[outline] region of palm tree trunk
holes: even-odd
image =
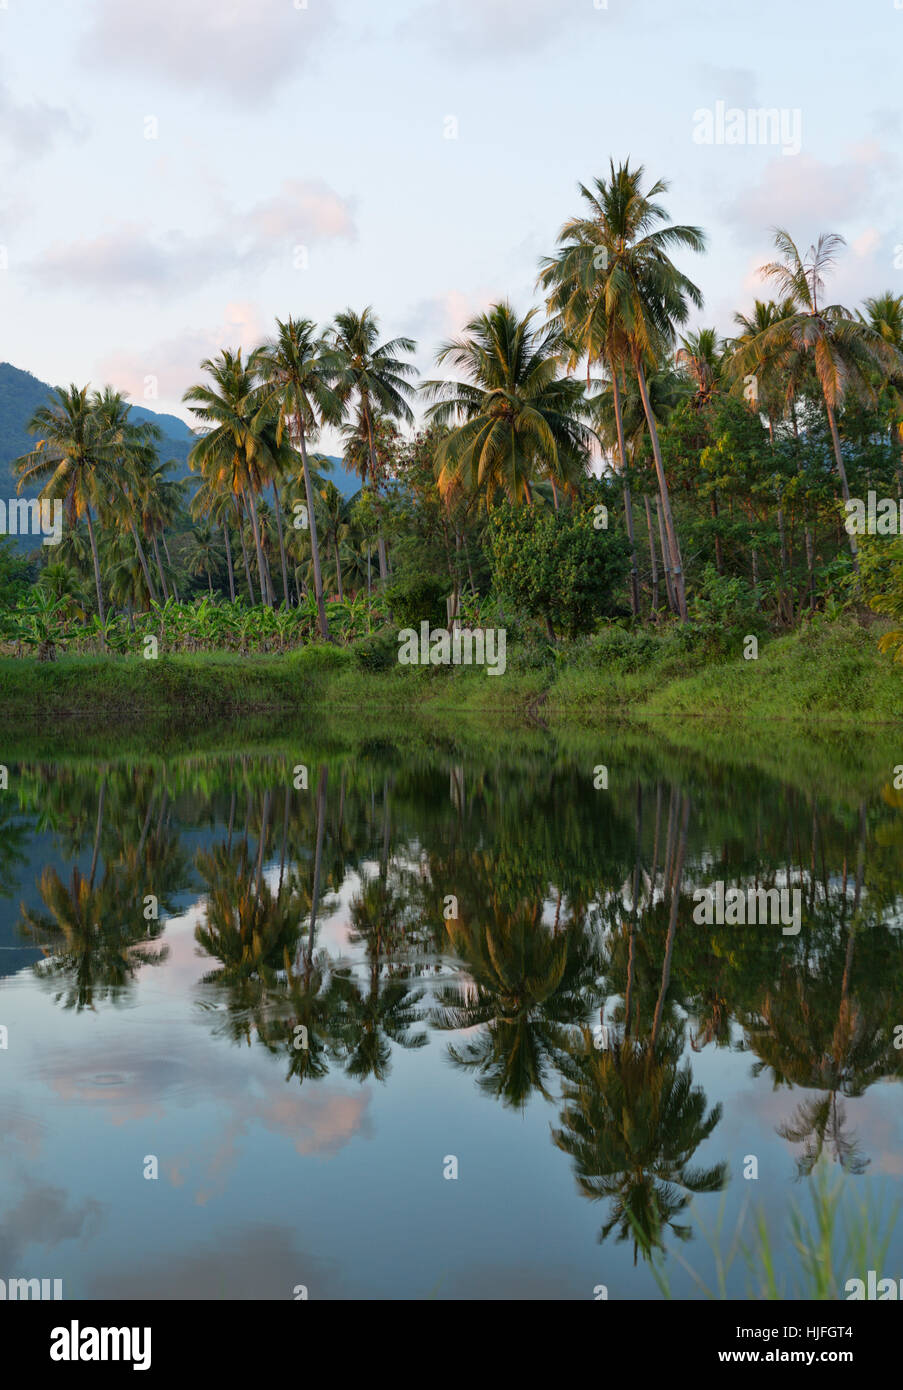
[[[130,519],[129,523],[131,532],[139,559],[150,599],[156,600],[157,592],[152,580],[145,552],[135,523]]]
[[[86,507],[85,512],[91,547],[99,615],[101,623],[105,623],[105,613],[100,570],[99,557],[90,507]]]
[[[850,502],[850,492],[845,468],[842,455],[840,439],[834,411],[825,395],[825,405],[831,434],[836,465],[841,484],[844,503]],[[854,572],[859,575],[858,548],[855,533],[849,532],[849,540]]]
[[[268,589],[265,562],[253,486],[249,484],[244,491],[250,517],[256,552],[261,595],[264,606],[272,606]]]
[[[275,478],[272,483],[275,505],[277,528],[284,596],[285,605],[287,609],[291,607],[288,578],[287,564],[283,530],[282,510],[281,501]]]
[[[230,602],[235,603],[235,581],[231,545],[229,535],[228,525],[224,522],[222,527],[224,538],[229,583],[230,597]]]
[[[308,514],[312,560],[313,564],[315,596],[321,635],[324,641],[331,641],[325,605],[314,500],[307,455],[305,430],[302,418],[299,414],[296,418],[296,427],[299,437]]]
[[[168,547],[165,530],[161,530],[161,538],[166,559],[168,565],[172,574],[172,583],[173,595],[177,603],[181,602],[174,573],[174,569]]]
[[[237,496],[233,496],[238,523],[238,531],[249,594],[250,606],[256,606],[256,595],[253,584],[248,554],[244,534],[242,513]]]
[[[338,539],[336,537],[335,548],[335,557],[337,584],[338,595],[340,602],[344,601],[343,584],[340,556],[340,547]]]
[[[650,504],[648,495],[644,495],[644,500],[647,523],[647,531],[651,562],[652,586],[652,596],[651,605],[653,614],[658,610],[659,590],[658,567]]]
[[[664,573],[668,606],[673,613],[678,611],[673,590],[670,567],[668,563],[668,555],[667,542],[665,534],[660,497],[657,495],[655,500],[662,555]]]
[[[169,593],[164,570],[161,561],[156,530],[152,534],[152,543],[155,560],[161,584],[164,600],[168,602]]]
[[[639,616],[639,583],[630,488],[626,467],[626,454],[619,384],[616,370],[611,370],[613,402],[617,433],[620,468],[622,480],[625,514],[631,561],[630,588],[632,613],[634,617]]]
[[[636,351],[634,359],[637,378],[652,445],[663,509],[665,526],[669,546],[675,596],[681,621],[687,622],[685,587],[680,550],[672,513],[668,488],[654,415],[652,411],[641,356]]]
[[[364,412],[367,425],[369,450],[370,472],[370,479],[373,492],[373,502],[378,524],[377,541],[380,572],[380,578],[384,585],[389,573],[386,547],[382,532],[382,510],[378,495],[377,463],[372,424],[369,408],[365,406]]]

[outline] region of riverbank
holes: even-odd
[[[713,649],[706,633],[670,629],[662,635],[612,628],[583,643],[562,649],[509,647],[506,672],[491,677],[484,668],[400,666],[388,637],[380,655],[318,644],[284,655],[182,654],[146,661],[140,657],[68,656],[51,663],[7,658],[0,660],[0,722],[8,727],[78,716],[97,722],[244,717],[263,714],[363,718],[378,711],[386,715],[438,714],[456,711],[549,723],[596,724],[600,719],[792,721],[838,726],[891,725],[903,719],[903,668],[878,651],[876,632],[847,621],[814,623],[795,633],[761,643],[757,659],[745,660],[739,638],[732,653]]]

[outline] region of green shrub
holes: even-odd
[[[385,595],[394,621],[399,628],[419,628],[420,623],[425,620],[433,627],[445,627],[448,621],[445,600],[452,588],[449,578],[440,579],[427,574],[401,577],[386,588]]]
[[[557,632],[572,636],[592,630],[599,618],[617,611],[613,596],[630,566],[626,539],[618,533],[596,528],[594,509],[587,503],[557,512],[543,511],[536,506],[515,507],[506,503],[493,511],[490,526],[490,547],[494,589],[520,613],[549,622]]]
[[[352,644],[351,650],[358,669],[367,672],[389,671],[398,663],[398,629],[392,626],[386,626]]]

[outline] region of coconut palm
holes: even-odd
[[[307,441],[324,422],[337,421],[341,413],[341,401],[331,385],[336,366],[328,354],[312,320],[290,318],[285,322],[277,320],[277,337],[256,351],[252,359],[253,369],[261,375],[264,385],[258,396],[264,408],[276,407],[279,434],[285,421],[301,455],[314,577],[314,585],[321,634],[325,641],[329,639],[319,552],[316,509],[307,452]]]
[[[41,497],[63,500],[69,525],[74,527],[81,518],[86,522],[91,548],[98,609],[101,622],[106,620],[98,549],[93,520],[104,486],[111,481],[115,455],[113,436],[96,407],[96,398],[89,395],[88,385],[80,389],[73,384],[66,388],[56,388],[50,404],[35,411],[28,425],[29,432],[41,436],[33,450],[14,462],[19,477],[17,492],[32,483],[43,482]]]
[[[604,357],[613,381],[629,367],[637,381],[648,424],[661,497],[675,594],[682,620],[687,618],[684,575],[656,425],[647,388],[647,369],[665,360],[675,340],[676,326],[686,323],[690,305],[702,307],[700,289],[674,266],[667,253],[675,246],[698,252],[705,250],[705,237],[698,227],[668,224],[665,209],[653,200],[669,188],[662,179],[643,192],[644,167],[631,168],[628,162],[616,168],[611,160],[609,179],[594,179],[592,189],[580,184],[587,214],[569,219],[559,234],[560,255],[543,263],[541,276],[557,308],[571,314],[567,321],[584,322],[579,342],[589,358]],[[576,297],[571,304],[569,289]]]
[[[183,397],[201,423],[209,428],[193,447],[189,455],[189,466],[207,477],[216,477],[228,486],[236,499],[241,499],[247,506],[256,554],[261,595],[264,605],[274,606],[268,585],[256,497],[262,485],[261,466],[266,448],[261,436],[267,418],[262,415],[255,393],[256,382],[253,367],[243,360],[240,350],[224,350],[213,359],[205,359],[200,366],[212,378],[212,386],[200,384],[188,388]]]
[[[879,296],[867,298],[864,302],[865,315],[863,320],[888,344],[898,353],[903,354],[903,296],[887,292]],[[903,497],[903,474],[900,451],[903,446],[903,381],[896,379],[888,384],[888,392],[890,399],[890,417],[891,439],[896,433],[898,450],[895,457],[895,469],[899,494]]]
[[[722,367],[723,347],[715,328],[705,328],[681,337],[681,346],[675,355],[675,364],[691,378],[696,388],[694,402],[699,408],[709,401],[719,382]]]
[[[361,472],[362,481],[370,483],[378,516],[381,511],[378,492],[380,482],[374,428],[378,416],[412,425],[414,419],[409,403],[413,388],[409,384],[417,369],[403,357],[416,352],[416,342],[404,336],[379,344],[379,322],[369,306],[359,313],[349,308],[337,315],[327,335],[334,374],[333,385],[344,413],[350,411],[360,434],[367,439],[367,473]],[[377,538],[381,580],[385,582],[389,574],[384,535],[381,526]]]
[[[903,373],[903,355],[872,326],[856,319],[841,304],[822,305],[826,274],[833,268],[839,248],[846,244],[843,237],[836,233],[822,234],[803,256],[786,230],[779,228],[774,232],[774,242],[783,259],[760,267],[760,275],[775,282],[784,297],[792,302],[793,311],[758,334],[736,354],[736,370],[753,371],[762,354],[781,356],[792,351],[811,360],[823,396],[837,470],[845,503],[851,499],[837,422],[837,413],[848,394],[867,400],[875,398],[870,376],[876,369],[891,377]],[[854,569],[858,572],[858,548],[855,533],[849,532],[849,540]]]
[[[556,323],[534,327],[535,308],[519,317],[508,301],[501,301],[467,323],[464,335],[443,345],[436,359],[440,365],[447,361],[466,374],[468,381],[426,381],[421,388],[431,403],[426,414],[431,423],[451,427],[439,442],[436,457],[441,495],[462,484],[490,507],[496,494],[503,491],[512,502],[532,501],[532,487],[542,476],[570,488],[585,474],[593,434],[584,422],[588,409],[583,385],[562,371],[569,346]]]

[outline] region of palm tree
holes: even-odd
[[[353,407],[358,428],[368,443],[368,475],[362,474],[362,481],[371,483],[377,515],[381,513],[378,491],[380,480],[376,454],[374,431],[377,415],[412,425],[414,416],[407,401],[413,392],[408,380],[417,373],[412,363],[403,360],[402,354],[414,354],[417,343],[406,337],[399,337],[382,344],[378,343],[380,323],[369,306],[360,313],[348,309],[337,315],[328,334],[334,388],[344,412]],[[389,574],[384,535],[381,525],[377,538],[381,580],[385,582]]]
[[[280,437],[283,421],[287,421],[301,454],[314,576],[314,586],[321,634],[325,641],[330,639],[324,598],[317,529],[317,520],[307,452],[307,439],[322,423],[337,421],[341,413],[341,403],[331,384],[335,369],[312,320],[289,318],[285,323],[277,319],[277,337],[256,351],[252,358],[253,369],[259,373],[264,383],[260,397],[264,408],[277,407]]]
[[[430,423],[452,427],[439,443],[436,458],[442,496],[462,482],[489,507],[497,491],[503,491],[513,503],[532,502],[532,487],[541,475],[570,487],[585,473],[592,435],[583,421],[588,409],[582,384],[561,371],[569,347],[557,324],[534,327],[535,308],[520,318],[506,300],[467,323],[464,336],[444,344],[436,358],[440,365],[448,360],[467,375],[468,381],[426,381],[421,388],[432,404],[426,413]]]
[[[34,449],[14,462],[19,478],[17,492],[30,483],[43,481],[41,497],[63,499],[70,527],[84,517],[88,530],[93,564],[98,610],[101,622],[106,621],[98,550],[92,515],[97,508],[102,487],[111,477],[114,458],[113,441],[108,427],[97,407],[96,397],[89,397],[87,385],[81,390],[71,383],[68,388],[57,388],[50,404],[35,411],[28,425],[29,433],[42,435]]]
[[[753,370],[762,354],[782,355],[794,353],[811,358],[824,401],[844,503],[850,502],[850,494],[837,423],[836,414],[848,393],[870,400],[875,395],[868,376],[876,369],[897,377],[903,369],[903,355],[871,326],[855,319],[841,304],[821,305],[825,275],[834,265],[838,249],[846,244],[843,237],[834,233],[820,235],[817,244],[809,248],[804,258],[787,232],[778,227],[773,239],[784,260],[761,266],[759,274],[775,282],[785,298],[792,302],[792,312],[757,335],[737,353],[737,371]],[[858,545],[852,530],[849,539],[854,570],[858,573]]]
[[[196,385],[189,388],[183,397],[199,420],[211,428],[193,447],[189,455],[189,465],[207,477],[214,476],[227,483],[236,499],[241,498],[247,503],[256,553],[262,602],[272,608],[272,597],[269,590],[255,493],[261,488],[261,466],[267,449],[261,437],[265,422],[255,398],[255,373],[250,363],[243,362],[240,350],[223,350],[216,358],[203,360],[201,367],[212,379],[212,386]]]
[[[195,575],[207,574],[210,597],[213,598],[213,573],[219,569],[220,556],[217,533],[210,525],[203,525],[195,528],[192,533],[189,563],[189,572]]]
[[[695,404],[700,407],[709,401],[719,381],[722,364],[723,348],[715,328],[705,328],[681,337],[681,346],[675,357],[675,365],[686,372],[696,387]]]
[[[571,312],[576,321],[585,307],[582,345],[589,356],[605,358],[613,380],[629,365],[637,379],[650,434],[668,542],[675,595],[682,620],[687,620],[684,574],[656,425],[648,393],[646,368],[664,360],[674,343],[676,326],[686,322],[691,304],[700,309],[703,300],[699,288],[675,268],[667,253],[674,245],[698,252],[705,250],[705,238],[699,227],[666,224],[666,211],[653,200],[669,186],[661,179],[643,193],[644,167],[631,168],[628,162],[616,168],[610,160],[610,177],[594,180],[592,189],[580,184],[580,192],[587,205],[587,216],[571,218],[558,235],[564,253],[543,263],[542,278],[562,310],[569,302],[568,285],[576,295]]]
[[[338,597],[340,601],[344,601],[343,582],[341,562],[341,546],[349,532],[348,511],[348,503],[334,484],[328,479],[319,490],[318,498],[324,525],[324,538],[334,557]]]
[[[880,296],[867,298],[864,302],[866,314],[864,320],[888,344],[897,352],[903,355],[903,296],[887,292]],[[898,438],[898,449],[903,447],[903,383],[899,379],[889,384],[891,435],[892,447],[894,432]],[[899,451],[895,458],[895,469],[899,495],[903,498],[903,473]]]
[[[128,420],[130,407],[123,394],[106,387],[102,393],[95,393],[92,399],[103,431],[109,435],[114,453],[114,464],[111,480],[125,507],[114,508],[114,514],[127,525],[133,539],[150,601],[157,597],[147,558],[136,523],[143,478],[156,461],[155,442],[162,437],[162,431],[151,423],[137,425]]]

